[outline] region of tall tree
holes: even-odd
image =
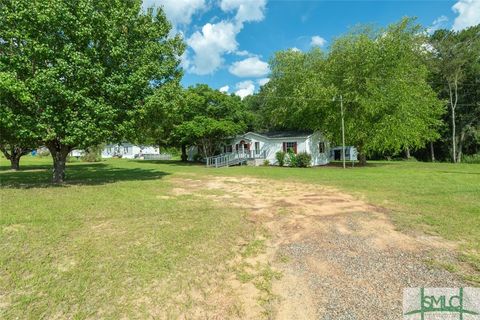
[[[197,146],[201,154],[205,157],[215,154],[218,150],[218,146],[227,139],[250,128],[253,121],[253,115],[247,109],[245,105],[238,96],[225,94],[217,90],[210,88],[206,85],[197,85],[186,90],[184,96],[184,100],[179,111],[181,115],[181,121],[175,127],[173,134],[174,139],[182,145],[184,150],[186,146]]]
[[[475,142],[480,126],[480,104],[479,100],[480,92],[479,76],[480,72],[480,25],[461,31],[437,30],[430,38],[432,68],[434,87],[441,98],[447,98],[449,109],[449,117],[444,118],[450,123],[451,158],[453,162],[460,162],[468,137]]]
[[[154,90],[154,93],[145,100],[145,104],[141,111],[136,114],[135,125],[136,131],[134,140],[142,144],[152,144],[156,145],[160,148],[171,146],[180,147],[177,140],[173,138],[173,133],[175,126],[179,125],[183,120],[182,110],[184,110],[185,96],[185,91],[178,82],[174,81]]]
[[[366,156],[374,152],[396,152],[410,148],[417,148],[438,137],[437,129],[440,124],[439,118],[443,112],[441,103],[427,81],[427,69],[420,58],[425,54],[421,45],[426,41],[420,32],[420,27],[408,18],[385,29],[360,27],[335,41],[327,56],[317,52],[302,53],[290,51],[276,54],[272,62],[272,78],[260,93],[265,101],[266,109],[272,123],[281,127],[303,129],[321,130],[334,142],[341,142],[341,117],[339,97],[343,97],[346,143],[358,147],[361,162],[366,163]]]
[[[66,157],[73,148],[95,145],[106,140],[119,139],[132,131],[132,119],[136,112],[141,109],[145,99],[154,89],[180,77],[179,58],[185,47],[180,37],[169,37],[170,26],[162,10],[143,12],[140,0],[80,0],[76,1],[60,0],[42,1],[10,0],[2,2],[0,9],[0,71],[15,75],[16,81],[24,83],[34,102],[34,106],[23,111],[36,124],[32,129],[51,152],[54,163],[53,182],[64,182]]]
[[[361,29],[337,40],[333,45],[329,58],[329,64],[331,79],[339,92],[343,94],[345,102],[345,118],[348,140],[359,148],[360,162],[365,162],[366,156],[373,152],[397,152],[408,149],[421,147],[428,141],[438,138],[438,128],[441,123],[439,119],[442,113],[442,105],[427,82],[428,71],[421,58],[426,53],[422,46],[425,41],[420,26],[410,19],[404,19],[398,23],[392,25],[385,29]]]
[[[20,166],[20,158],[34,149],[37,145],[38,137],[31,131],[35,124],[30,117],[26,116],[23,111],[31,106],[33,102],[32,98],[29,94],[27,89],[22,82],[17,82],[14,74],[5,73],[0,71],[0,150],[8,160],[10,160],[12,170],[19,170]]]

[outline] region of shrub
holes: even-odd
[[[289,149],[287,155],[288,155],[287,162],[290,167],[296,167],[297,165],[297,157],[293,150]]]
[[[103,145],[97,145],[95,146],[89,147],[85,149],[85,152],[83,156],[81,157],[82,161],[87,162],[98,162],[102,160],[101,154],[104,147]]]
[[[263,162],[264,167],[265,166],[269,166],[270,165],[270,161],[267,159],[266,158]]]
[[[66,162],[69,163],[78,162],[80,161],[77,157],[69,156],[71,155],[67,156]]]
[[[196,162],[202,162],[203,160],[203,156],[199,153],[198,153],[193,156],[193,160]]]
[[[308,167],[311,165],[311,161],[312,159],[311,155],[305,152],[303,152],[296,155],[296,166],[299,167]]]
[[[276,159],[278,163],[279,166],[284,166],[285,163],[286,153],[282,151],[278,151],[276,154]]]
[[[46,148],[42,147],[38,149],[37,152],[36,156],[41,157],[39,158],[46,157],[50,157],[50,151]]]
[[[464,155],[462,159],[461,160],[462,162],[472,164],[480,164],[480,153],[476,153],[478,154],[468,155]]]

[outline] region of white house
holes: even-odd
[[[234,138],[231,144],[225,145],[223,150],[225,153],[234,152],[246,153],[248,159],[256,159],[255,164],[259,164],[265,160],[268,160],[270,164],[277,164],[276,155],[277,151],[282,151],[287,152],[290,148],[295,154],[305,152],[312,156],[312,166],[323,165],[329,163],[329,144],[320,132],[277,131],[262,133],[249,132]]]
[[[159,155],[160,153],[158,147],[150,146],[144,146],[134,145],[130,143],[122,143],[118,144],[110,144],[106,145],[102,152],[102,158],[120,157],[130,159],[140,157],[143,155]]]
[[[223,153],[206,159],[207,166],[219,167],[245,163],[249,164],[258,165],[263,164],[266,159],[270,165],[277,165],[276,153],[280,151],[286,152],[291,149],[296,154],[305,152],[312,156],[311,166],[327,165],[330,161],[342,160],[342,147],[331,148],[329,143],[320,131],[314,132],[284,131],[262,133],[250,132],[235,137],[221,147]],[[351,146],[345,146],[345,156],[346,160],[353,161],[357,159],[357,152],[355,148]],[[189,160],[193,161],[198,151],[197,147],[190,147],[188,156]]]

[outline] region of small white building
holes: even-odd
[[[345,146],[345,160],[348,161],[356,161],[358,157],[358,154],[356,148],[352,146]],[[342,161],[343,159],[343,154],[342,149],[344,149],[340,146],[341,147],[335,147],[330,149],[330,160],[333,161]]]
[[[265,160],[268,160],[270,164],[277,165],[276,152],[281,151],[287,152],[290,148],[295,154],[306,152],[312,156],[311,166],[315,166],[328,164],[330,155],[329,144],[320,132],[277,131],[262,133],[249,132],[234,138],[231,144],[225,145],[223,150],[225,153],[234,152],[247,153],[249,159],[258,159],[254,164],[259,164]]]
[[[140,157],[144,155],[159,155],[160,153],[158,147],[150,146],[144,146],[134,145],[130,143],[122,143],[118,144],[109,144],[103,149],[102,154],[102,158],[107,158],[118,157],[130,159],[136,158]]]

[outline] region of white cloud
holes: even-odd
[[[270,81],[270,78],[261,78],[263,79],[258,79],[257,82],[260,86],[262,86],[266,84]]]
[[[313,36],[311,39],[311,46],[315,46],[322,47],[326,44],[327,41],[324,38],[317,35],[318,36]]]
[[[250,21],[260,21],[264,19],[264,12],[267,0],[221,0],[220,6],[223,11],[227,12],[236,10],[237,12],[234,20],[223,20],[217,23],[208,23],[203,26],[201,31],[197,31],[187,39],[187,43],[193,52],[193,56],[191,59],[187,56],[184,60],[189,62],[187,71],[200,75],[213,74],[224,62],[223,55],[227,53],[234,53],[241,56],[247,56],[252,55],[247,51],[237,51],[238,45],[236,38],[237,34],[243,29],[243,23]],[[167,0],[170,1],[178,1],[176,0]]]
[[[143,5],[144,9],[152,7],[156,8],[163,7],[168,19],[171,21],[174,26],[180,24],[190,24],[193,15],[198,12],[207,8],[205,0],[143,0]]]
[[[237,49],[238,44],[236,40],[236,36],[239,31],[233,23],[222,21],[215,24],[206,23],[203,27],[201,31],[197,31],[187,40],[187,44],[191,47],[195,54],[192,61],[191,60],[189,71],[193,73],[201,75],[210,74],[217,70],[223,64],[223,54],[233,52]]]
[[[452,29],[458,31],[480,23],[480,0],[458,0],[452,7],[453,11],[458,14],[454,21]]]
[[[220,88],[219,89],[220,92],[224,93],[228,93],[229,89],[229,87],[230,86],[226,85]]]
[[[294,52],[302,52],[299,48],[295,47],[291,47],[293,48],[288,49]]]
[[[264,19],[264,13],[267,0],[221,0],[220,6],[223,11],[226,12],[237,10],[237,13],[235,18],[237,22],[241,24],[241,23],[251,21],[260,21]]]
[[[235,54],[239,56],[250,56],[251,54],[246,50],[242,50],[240,51],[236,51]]]
[[[251,57],[245,59],[241,61],[237,61],[230,66],[229,71],[232,74],[239,77],[260,77],[265,75],[269,73],[269,68],[268,63],[261,60],[257,57]]]
[[[241,97],[242,99],[245,98],[245,97],[253,94],[255,90],[255,86],[253,82],[254,81],[248,80],[244,81],[243,81],[236,84],[236,88],[237,90],[235,93],[236,95]]]
[[[437,30],[445,27],[446,22],[448,22],[448,17],[447,17],[443,15],[434,20],[431,26],[427,28],[427,32],[430,34],[436,31]]]

